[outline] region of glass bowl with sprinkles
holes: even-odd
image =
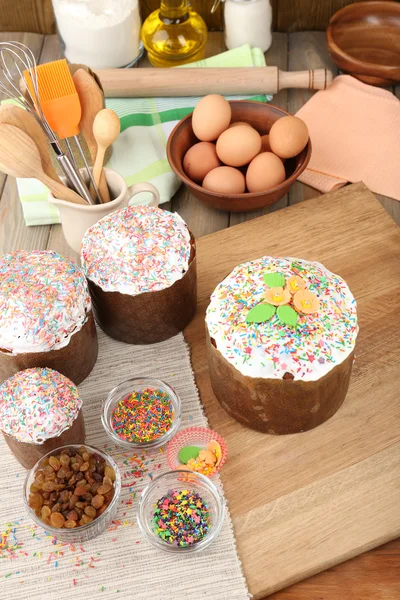
[[[116,516],[121,490],[121,476],[117,465],[111,457],[98,449],[85,444],[70,444],[53,450],[41,458],[27,474],[24,485],[24,504],[31,519],[39,526],[59,540],[66,543],[82,543],[100,535],[107,530]]]
[[[112,442],[127,448],[153,449],[163,446],[174,436],[179,427],[181,419],[181,400],[173,388],[163,381],[152,377],[143,376],[130,379],[123,382],[111,390],[103,404],[101,419],[104,427]]]
[[[152,480],[141,493],[138,504],[137,521],[142,534],[151,544],[161,550],[172,553],[189,553],[202,551],[214,541],[220,532],[223,522],[225,510],[225,502],[219,489],[209,478],[199,473],[180,470],[174,470],[165,473]]]

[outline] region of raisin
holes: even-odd
[[[50,517],[51,513],[51,509],[47,506],[43,506],[41,510],[41,517],[42,519],[46,519]]]
[[[83,460],[86,462],[90,460],[90,456],[86,450],[82,455]]]
[[[87,462],[84,462],[80,467],[80,471],[84,472],[88,470],[89,468],[89,462],[85,461]]]
[[[64,454],[61,454],[59,459],[62,466],[64,467],[68,467],[70,463],[70,457],[66,454],[62,453]]]
[[[100,482],[96,482],[92,484],[91,489],[92,494],[96,495],[95,494],[97,493],[97,489],[100,487],[101,483]]]
[[[43,491],[47,492],[51,492],[55,490],[56,489],[56,485],[54,482],[50,481],[45,481],[42,486]]]
[[[111,487],[112,489],[113,485],[113,484],[110,478],[106,476],[103,479],[103,485],[106,485]]]
[[[72,510],[68,513],[67,518],[67,519],[73,521],[77,521],[78,519],[78,515],[76,511],[74,510]]]
[[[94,496],[91,502],[91,504],[94,508],[99,509],[104,503],[104,498],[102,495],[96,494],[98,495]]]
[[[91,503],[92,497],[93,499],[93,494],[92,494],[88,492],[82,497],[85,502]]]
[[[75,505],[75,509],[79,509],[84,510],[86,508],[87,504],[86,502],[77,502]]]
[[[35,483],[37,482],[35,480],[34,483],[31,484],[30,488],[30,492],[35,493],[39,492],[39,491],[41,488],[41,486],[39,486]]]
[[[61,508],[61,504],[58,502],[56,503],[55,503],[51,509],[51,512],[60,512]]]
[[[76,475],[76,479],[77,481],[81,481],[82,480],[84,476],[83,473],[79,472]]]
[[[66,520],[64,524],[64,527],[68,529],[73,528],[75,528],[77,524],[75,520]]]
[[[81,446],[78,451],[78,456],[79,454],[81,458],[87,451],[87,449],[83,446]]]
[[[29,496],[29,505],[32,509],[36,511],[40,510],[43,505],[43,500],[42,496],[38,493],[31,493]]]
[[[92,518],[96,517],[96,509],[92,506],[87,506],[84,511],[86,515],[92,517]]]
[[[78,497],[76,494],[72,494],[69,500],[69,505],[73,507],[75,505],[79,498]]]
[[[86,488],[84,487],[79,486],[75,488],[74,494],[77,496],[84,496],[86,493]]]
[[[64,517],[61,513],[57,512],[53,512],[50,517],[50,523],[53,527],[58,528],[62,528],[65,522],[65,518]]]
[[[104,472],[106,478],[107,476],[113,483],[116,479],[116,474],[113,468],[107,465]]]
[[[93,521],[93,517],[88,516],[87,514],[83,514],[81,520],[82,523],[83,521],[83,524],[87,524]]]
[[[60,479],[65,479],[67,472],[68,472],[64,466],[61,466],[57,473],[57,478]]]
[[[50,466],[56,471],[57,471],[60,469],[61,465],[60,461],[54,456],[50,456],[49,461]]]
[[[75,472],[79,471],[80,466],[78,462],[74,462],[71,466],[72,470]]]
[[[93,473],[93,477],[96,481],[101,482],[102,482],[103,477],[102,479],[102,477],[99,473],[95,472]]]
[[[104,495],[111,491],[112,487],[112,486],[103,484],[98,488],[97,493],[101,495]]]

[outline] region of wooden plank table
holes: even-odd
[[[400,598],[400,584],[398,573],[400,562],[400,540],[371,551],[269,597],[274,600],[394,600]],[[25,227],[14,179],[4,177],[0,172],[0,253],[18,249],[38,249],[55,248],[66,256],[76,257],[64,241],[60,226]],[[180,213],[197,238],[281,208],[317,196],[318,192],[298,182],[281,201],[273,206],[255,213],[232,214],[211,210],[203,206],[184,189],[180,189],[170,203],[164,206]],[[288,70],[326,67],[336,71],[327,54],[324,34],[319,32],[304,32],[291,34],[278,33],[274,35],[273,45],[266,55],[267,63]],[[61,56],[56,36],[45,37],[37,34],[22,34],[8,33],[0,35],[0,41],[11,40],[21,41],[31,47],[40,62],[45,62]],[[304,90],[285,90],[275,96],[273,103],[293,113],[314,93]],[[400,203],[389,198],[379,197],[380,201],[396,222],[400,224]],[[208,45],[208,56],[225,50],[221,33],[210,34]],[[400,86],[393,90],[400,98]],[[141,66],[148,66],[144,58]]]

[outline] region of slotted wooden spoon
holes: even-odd
[[[9,175],[22,178],[36,178],[46,185],[56,197],[77,204],[82,204],[87,205],[86,201],[75,192],[45,173],[42,166],[40,154],[38,148],[32,138],[27,133],[12,125],[0,124],[0,170]]]

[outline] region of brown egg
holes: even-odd
[[[229,194],[237,194],[245,192],[245,177],[239,170],[228,166],[222,166],[214,169],[207,174],[202,184],[205,189],[215,192]]]
[[[262,143],[260,152],[271,152],[271,149],[269,141],[269,136],[270,135],[266,134],[262,136],[261,137],[261,141]]]
[[[272,126],[269,133],[269,141],[272,151],[281,158],[291,158],[299,154],[306,147],[309,137],[309,133],[306,124],[302,120],[297,117],[291,116],[286,116],[279,119]]]
[[[248,123],[241,121],[236,121],[238,122],[234,122],[229,125],[228,129],[238,126],[242,125],[245,126],[251,127],[252,126]]]
[[[217,140],[216,149],[218,156],[222,162],[230,166],[237,167],[246,165],[259,153],[261,146],[261,137],[255,129],[249,126],[245,126],[241,125],[227,130],[222,133]]]
[[[217,156],[215,144],[208,142],[199,142],[190,148],[186,153],[183,160],[183,167],[185,172],[189,178],[198,183],[201,183],[209,171],[221,165],[221,163]]]
[[[213,141],[217,139],[221,133],[227,129],[230,123],[231,117],[231,108],[228,102],[223,96],[216,94],[211,94],[202,98],[195,107],[192,117],[192,125],[193,131],[197,138],[202,141]]]
[[[281,159],[271,152],[263,152],[265,153],[258,154],[251,162],[247,170],[246,177],[246,183],[249,192],[258,192],[267,191],[275,187],[284,181],[286,177],[284,165]]]

